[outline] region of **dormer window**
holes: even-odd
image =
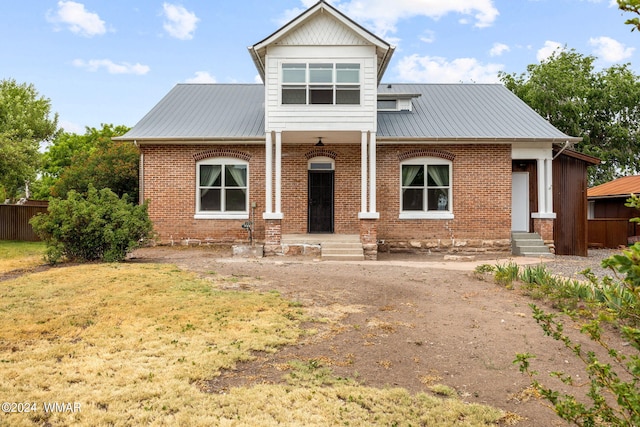
[[[409,112],[413,110],[413,100],[421,96],[421,94],[401,93],[379,93],[377,101],[377,111],[407,111]],[[392,87],[390,84],[388,88]]]
[[[282,105],[296,104],[301,105],[360,105],[360,64],[346,63],[284,63],[282,67]]]

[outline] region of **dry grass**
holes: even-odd
[[[216,289],[216,283],[202,280],[168,265],[145,264],[93,265],[56,268],[0,283],[0,396],[4,402],[36,402],[37,412],[0,414],[0,425],[190,425],[251,426],[292,425],[436,425],[477,426],[496,425],[505,414],[493,408],[465,404],[457,399],[439,399],[423,394],[413,395],[402,389],[376,389],[360,387],[350,381],[334,381],[321,363],[309,361],[297,370],[316,377],[321,373],[321,386],[308,382],[234,389],[223,395],[203,393],[199,384],[241,360],[249,360],[253,350],[272,351],[299,338],[301,309],[272,293],[224,291]],[[80,404],[79,412],[45,413],[44,402],[70,402]]]
[[[19,269],[28,269],[39,265],[44,264],[43,257],[45,250],[45,245],[41,242],[24,242],[0,241],[0,274]]]

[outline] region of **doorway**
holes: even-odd
[[[334,229],[334,170],[314,170],[310,169],[308,172],[308,233],[333,233]]]
[[[529,214],[530,210],[529,197],[529,172],[512,172],[512,231],[523,231],[528,232],[530,231],[529,222]]]

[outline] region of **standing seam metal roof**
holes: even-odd
[[[502,85],[496,84],[381,84],[378,92],[382,94],[421,94],[413,100],[413,111],[378,112],[378,138],[437,139],[502,140],[517,139],[565,141],[580,139],[570,137],[558,130]],[[264,86],[260,84],[178,84],[147,114],[125,135],[118,139],[129,140],[162,139],[219,139],[230,138],[263,139],[265,133]]]

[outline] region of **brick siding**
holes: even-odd
[[[377,202],[380,219],[376,224],[377,239],[391,241],[422,241],[434,239],[448,240],[454,246],[456,240],[481,241],[509,239],[511,227],[511,145],[381,145],[377,148]],[[249,203],[256,202],[254,236],[259,241],[265,240],[265,221],[261,218],[265,208],[264,176],[264,146],[235,144],[230,145],[147,145],[142,147],[144,158],[144,198],[150,201],[149,213],[161,242],[195,239],[230,242],[247,241],[248,235],[241,225],[247,220],[226,220],[194,219],[196,195],[196,159],[227,152],[239,158],[243,156],[249,161]],[[335,157],[334,232],[340,234],[360,234],[361,225],[358,215],[360,208],[360,144],[338,145],[327,144],[321,151],[312,146],[284,145],[282,157],[282,214],[281,230],[283,234],[307,232],[307,164],[309,155],[323,154],[323,150]],[[452,157],[453,210],[455,218],[450,220],[402,220],[398,218],[400,210],[400,158],[416,155],[412,151],[429,151]]]

